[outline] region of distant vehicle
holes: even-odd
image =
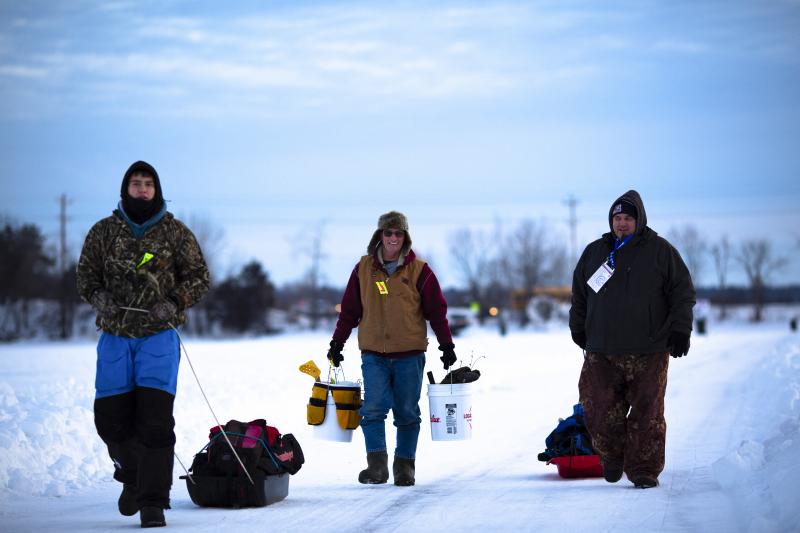
[[[472,315],[469,311],[453,310],[448,311],[448,320],[451,332],[453,336],[457,336],[466,328],[472,324]]]

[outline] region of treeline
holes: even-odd
[[[545,316],[553,310],[552,302],[568,300],[575,257],[586,243],[579,243],[571,254],[567,249],[567,239],[545,222],[527,219],[508,229],[498,222],[492,230],[459,229],[449,235],[449,265],[461,283],[447,291],[450,306],[472,306],[482,321],[495,312],[516,320],[522,327],[530,321],[532,311]],[[93,328],[94,311],[78,297],[75,280],[76,261],[46,245],[46,239],[35,224],[0,223],[0,337],[0,342],[31,337],[62,338],[89,334]],[[321,233],[300,240],[311,244],[303,252],[311,266],[299,281],[277,288],[262,264],[254,260],[222,279],[213,281],[210,293],[190,311],[187,331],[200,335],[272,333],[293,324],[306,328],[329,327],[336,318],[335,306],[341,297],[342,287],[325,287],[321,282],[322,237]],[[698,297],[708,299],[719,308],[722,320],[726,317],[726,304],[753,304],[753,321],[761,321],[764,304],[772,302],[799,302],[797,287],[775,288],[770,285],[774,274],[788,265],[788,258],[776,253],[767,239],[744,240],[734,244],[727,236],[710,243],[693,225],[667,231],[667,239],[680,251],[698,288]],[[213,259],[221,256],[222,231],[202,219],[189,219],[214,273]],[[732,287],[727,280],[738,270],[747,281],[747,286]],[[433,262],[434,271],[443,272],[446,267],[417,249],[420,256]],[[700,284],[708,277],[713,283]]]
[[[550,230],[551,224],[524,219],[519,225],[507,231],[499,222],[492,230],[460,229],[449,236],[451,258],[464,290],[454,295],[460,300],[474,302],[485,319],[488,309],[497,306],[512,309],[522,325],[528,321],[532,298],[568,299],[572,273],[577,257],[568,258],[564,237]],[[693,224],[669,229],[665,235],[669,242],[679,250],[692,276],[700,298],[705,298],[720,309],[720,319],[727,318],[727,305],[746,303],[753,305],[752,321],[762,321],[764,304],[775,302],[798,303],[797,288],[771,288],[774,275],[788,266],[787,249],[776,252],[771,241],[764,239],[745,239],[734,243],[727,235],[710,242]],[[729,281],[734,274],[743,275],[747,285],[733,288]],[[588,242],[578,243],[573,255],[578,255]],[[789,236],[795,240],[795,249],[800,248],[800,238]]]
[[[40,229],[32,224],[16,225],[6,221],[0,231],[0,311],[0,341],[39,337],[64,339],[88,333],[94,326],[94,311],[80,299],[76,287],[76,261],[59,260],[56,253],[46,245],[46,241]],[[188,331],[198,334],[241,333],[268,333],[273,331],[268,315],[279,300],[286,302],[287,298],[279,294],[264,268],[258,261],[252,261],[233,274],[213,285],[209,293],[198,306],[190,310]],[[286,288],[290,294],[299,295],[304,291],[296,286]]]

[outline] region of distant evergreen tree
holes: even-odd
[[[48,299],[55,297],[51,293],[53,286],[49,270],[54,265],[54,261],[45,251],[45,239],[38,227],[32,224],[16,226],[6,222],[0,233],[0,303],[5,309],[0,326],[0,339],[7,340],[18,338],[30,329],[29,318],[29,304],[33,299],[42,298]]]
[[[212,319],[220,324],[223,329],[239,333],[248,332],[254,332],[259,333],[269,331],[267,311],[273,307],[275,298],[275,288],[261,264],[254,260],[244,266],[238,275],[229,277],[212,290],[209,300],[210,312]]]

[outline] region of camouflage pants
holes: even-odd
[[[629,478],[642,474],[657,477],[664,468],[666,425],[664,417],[664,399],[666,388],[669,357],[667,353],[645,354],[607,355],[596,353],[587,353],[579,380],[580,401],[585,411],[585,420],[594,447],[605,465],[621,465]]]

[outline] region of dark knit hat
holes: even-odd
[[[611,217],[617,214],[626,214],[634,218],[634,219],[638,219],[638,212],[636,206],[626,200],[622,200],[614,205],[611,212]]]
[[[411,248],[411,238],[409,232],[408,222],[405,215],[396,211],[391,211],[381,215],[378,220],[377,228],[372,237],[367,248],[367,253],[372,256],[381,242],[381,235],[384,229],[395,229],[404,231],[405,235],[404,243],[400,253],[404,255]]]

